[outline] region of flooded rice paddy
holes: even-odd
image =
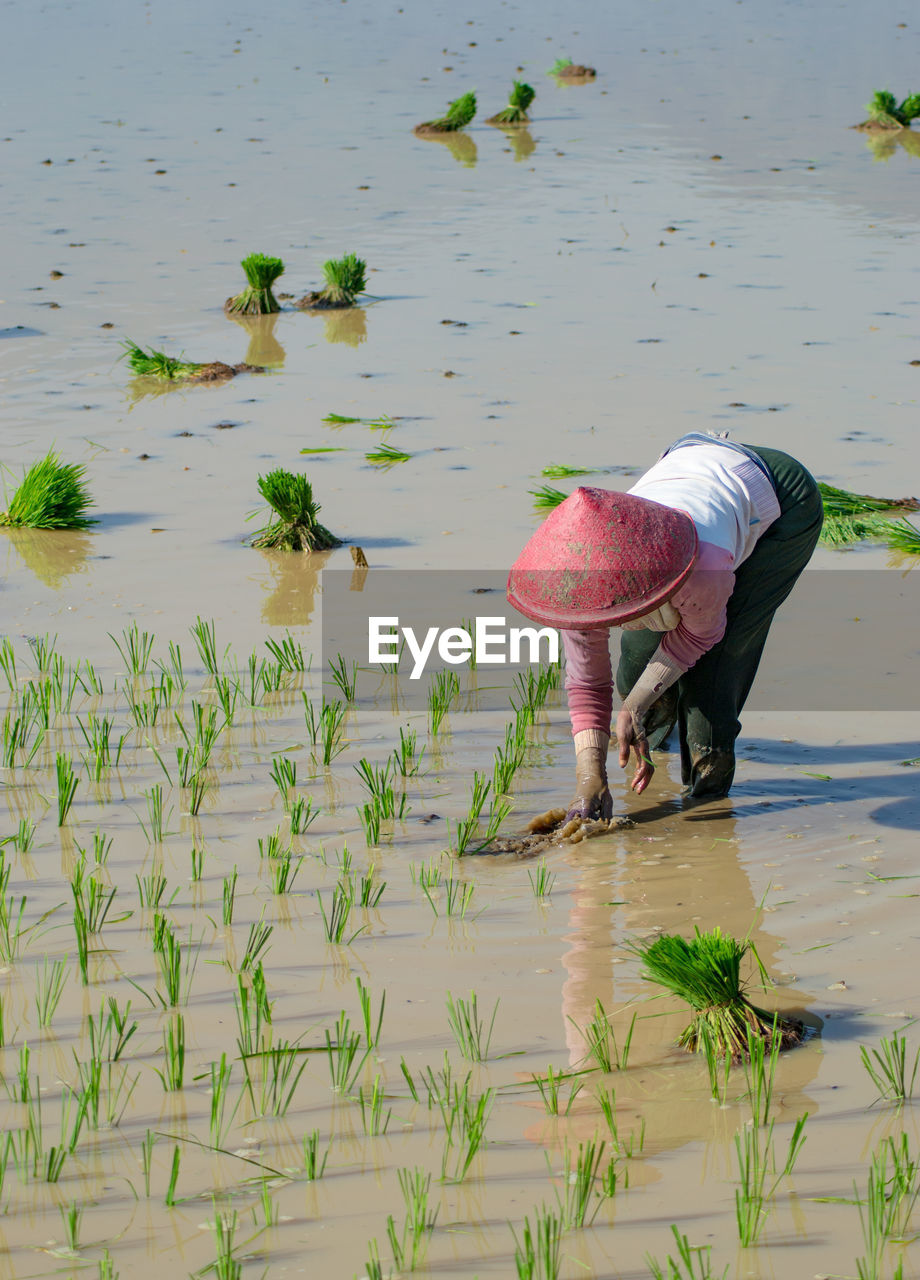
[[[86,466],[99,524],[89,533],[3,531],[2,975],[0,1271],[9,1276],[181,1274],[269,1275],[373,1276],[408,1270],[413,1256],[403,1183],[418,1215],[417,1272],[434,1276],[514,1276],[528,1221],[561,1221],[559,1276],[633,1279],[679,1257],[672,1224],[689,1239],[694,1276],[838,1276],[920,1274],[909,1192],[898,1201],[892,1171],[919,1159],[915,1109],[882,1100],[860,1057],[905,1028],[908,1079],[917,1045],[918,739],[912,685],[891,711],[859,697],[873,663],[853,671],[801,612],[800,669],[831,668],[853,700],[832,712],[759,701],[746,716],[731,800],[686,809],[669,753],[641,799],[615,778],[615,811],[633,824],[529,859],[449,857],[477,770],[489,777],[514,712],[507,687],[467,669],[436,730],[426,701],[389,676],[360,670],[354,697],[335,682],[322,646],[323,569],[352,571],[348,546],[310,558],[247,548],[259,475],[280,466],[308,472],[328,528],[366,553],[368,581],[390,569],[503,571],[536,525],[531,496],[548,464],[595,466],[618,488],[683,430],[714,428],[795,453],[823,480],[873,494],[917,492],[917,154],[851,130],[876,87],[910,93],[918,54],[911,10],[825,3],[767,13],[748,4],[585,6],[528,6],[345,3],[310,10],[283,2],[259,19],[238,5],[123,7],[104,24],[75,7],[7,5],[4,150],[7,257],[0,313],[2,460],[11,482],[50,446]],[[776,1158],[756,1243],[741,1247],[735,1199],[754,1107],[743,1069],[711,1082],[705,1062],[674,1047],[687,1015],[640,978],[629,939],[716,927],[753,939],[775,986],[762,1002],[805,1018],[807,1043],[779,1057],[770,1109]],[[370,295],[352,311],[226,318],[222,301],[242,286],[239,259],[256,250],[285,259],[276,290],[296,298],[317,287],[325,259],[353,250],[368,260]],[[507,834],[569,798],[572,758],[563,691],[549,679],[508,792]],[[155,391],[119,360],[126,339],[193,360],[265,366],[265,375]],[[480,114],[461,138],[414,138],[412,128],[473,87]],[[867,547],[815,556],[823,578],[843,568],[909,576],[913,562]],[[528,130],[486,126],[517,76],[537,88]],[[368,781],[388,764],[397,815],[367,831]],[[881,1241],[865,1239],[872,1160],[891,1209]],[[597,67],[596,80],[566,85],[544,74],[560,55]],[[856,574],[840,574],[844,618],[866,613]],[[412,456],[386,470],[365,461],[381,438]],[[797,1119],[806,1114],[803,1148],[780,1178]],[[450,1027],[474,1010],[480,1051]]]

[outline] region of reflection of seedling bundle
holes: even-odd
[[[920,93],[911,94],[902,100],[899,104],[894,94],[887,90],[875,92],[871,102],[865,105],[869,118],[857,128],[875,127],[879,129],[896,130],[909,127],[912,120],[920,115]]]
[[[45,529],[84,529],[97,522],[86,517],[86,511],[93,503],[84,481],[85,469],[82,465],[62,463],[53,450],[46,457],[35,463],[26,471],[6,510],[0,513],[0,526]]]
[[[326,284],[321,290],[308,293],[295,304],[300,309],[314,309],[344,308],[353,306],[357,297],[366,291],[366,262],[353,253],[349,253],[338,259],[331,259],[325,262],[322,269]]]
[[[526,125],[529,121],[527,111],[535,96],[535,90],[529,85],[523,82],[515,80],[509,97],[508,106],[492,117],[486,122],[493,125],[508,126]]]
[[[663,987],[689,1004],[694,1011],[692,1020],[679,1037],[678,1043],[689,1051],[708,1051],[736,1061],[748,1056],[748,1031],[771,1044],[776,1034],[784,1047],[800,1042],[803,1031],[801,1024],[760,1009],[748,1000],[740,973],[741,961],[751,951],[764,979],[765,972],[750,940],[738,941],[716,928],[706,933],[698,931],[693,939],[687,940],[677,935],[662,934],[651,942],[633,942],[629,948],[643,963],[642,977]]]
[[[281,308],[272,291],[272,285],[284,271],[284,264],[280,258],[270,257],[260,253],[254,253],[243,259],[241,265],[245,273],[248,283],[247,287],[239,294],[226,300],[225,308],[228,312],[246,315],[260,315],[278,312]]]
[[[313,499],[311,484],[305,476],[278,469],[258,478],[258,489],[277,517],[254,535],[250,544],[255,547],[302,551],[323,550],[340,545],[340,541],[316,519],[321,508]]]
[[[423,136],[427,134],[452,133],[463,129],[472,122],[477,110],[477,100],[474,92],[469,92],[450,103],[444,117],[419,124],[414,131],[417,136]]]

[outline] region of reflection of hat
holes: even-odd
[[[551,513],[529,540],[508,575],[508,601],[524,615],[540,623],[564,629],[590,629],[613,626],[640,617],[668,600],[689,574],[697,555],[698,539],[693,521],[683,512],[637,496],[590,487],[579,487]]]

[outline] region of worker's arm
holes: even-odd
[[[588,631],[562,631],[566,663],[566,687],[576,755],[576,775],[575,794],[569,807],[568,817],[605,818],[612,816],[612,802],[607,783],[606,763],[610,737],[613,683],[609,650],[609,630],[604,628]]]

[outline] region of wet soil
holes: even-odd
[[[352,302],[331,300],[325,296],[322,291],[312,291],[294,301],[293,306],[299,310],[314,310],[318,311],[343,310],[353,308],[356,304]]]
[[[267,371],[264,367],[245,363],[231,365],[218,361],[204,363],[199,370],[181,381],[188,383],[213,383],[222,382],[243,373],[263,373]]]
[[[597,73],[595,68],[580,64],[572,63],[553,73],[557,77],[564,80],[586,80],[595,78]]]

